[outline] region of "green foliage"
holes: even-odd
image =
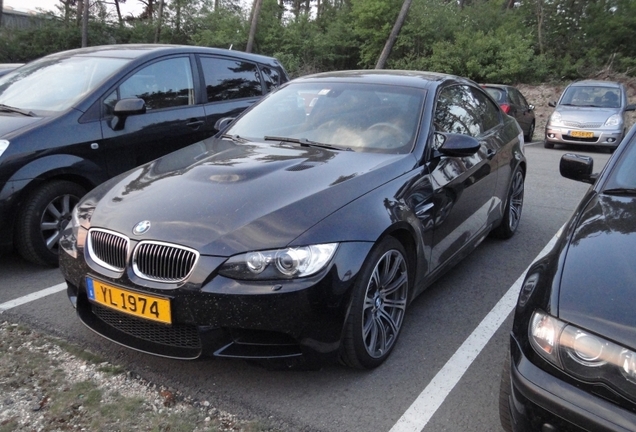
[[[352,27],[359,41],[360,59],[360,66],[365,68],[374,66],[383,48],[401,8],[402,1],[398,0],[351,0],[352,10],[351,9]]]

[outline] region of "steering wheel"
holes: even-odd
[[[379,132],[383,134],[376,138],[374,142],[378,143],[382,142],[382,148],[397,148],[402,146],[407,143],[408,139],[407,135],[400,127],[388,122],[379,122],[368,127],[365,132]],[[387,142],[388,135],[391,135],[391,139]],[[380,138],[385,138],[384,140],[380,140]]]

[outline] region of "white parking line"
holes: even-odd
[[[421,432],[437,410],[491,338],[508,316],[515,306],[524,278],[529,268],[529,266],[509,289],[506,293],[453,355],[431,381],[428,385],[392,428],[389,432]],[[556,244],[557,236],[554,236],[551,240],[537,256],[536,260],[545,255]]]
[[[33,293],[32,293],[4,303],[0,303],[0,314],[7,310],[30,302],[61,291],[65,290],[67,287],[66,283],[62,283]]]

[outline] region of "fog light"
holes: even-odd
[[[610,143],[614,143],[616,140],[616,138],[609,138],[606,140]]]
[[[555,138],[555,134],[553,133],[549,133],[548,136],[550,138]]]

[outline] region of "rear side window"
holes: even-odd
[[[205,81],[207,97],[207,102],[213,102],[261,96],[263,92],[261,82],[260,72],[255,64],[238,60],[234,60],[210,57],[201,57],[201,64],[203,69]]]
[[[280,72],[276,69],[266,66],[260,66],[263,73],[263,80],[265,84],[265,89],[267,93],[269,93],[280,85]]]
[[[438,99],[434,122],[436,130],[442,132],[462,134],[477,137],[499,124],[499,110],[484,94],[476,89],[462,85],[454,85],[446,88],[441,91]]]

